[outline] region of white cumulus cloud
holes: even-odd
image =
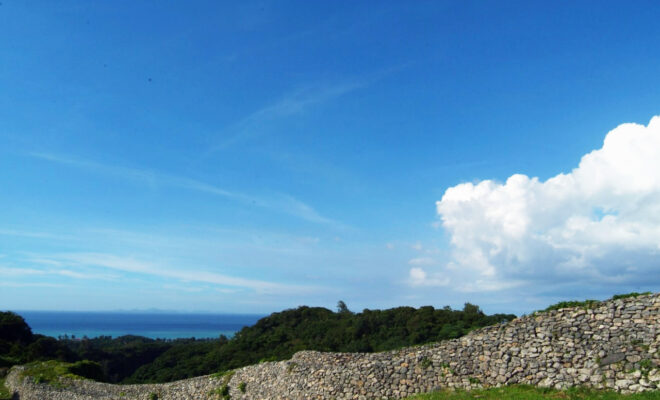
[[[465,290],[496,290],[532,282],[628,285],[660,285],[660,117],[654,117],[647,126],[636,124],[623,124],[608,133],[601,148],[583,156],[577,168],[544,181],[521,174],[512,175],[503,184],[488,179],[477,183],[465,183],[448,188],[436,207],[442,226],[451,237],[451,259],[441,272],[452,281],[452,286]],[[434,279],[418,268],[411,268],[410,281],[420,285]]]
[[[424,269],[417,267],[412,267],[409,272],[409,279],[408,281],[411,286],[445,286],[449,284],[449,279],[438,274],[428,275]]]

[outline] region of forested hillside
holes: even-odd
[[[272,314],[260,320],[253,326],[244,328],[231,339],[222,336],[214,340],[155,340],[133,336],[114,338],[104,337],[79,340],[50,338],[33,334],[21,316],[8,312],[0,314],[0,359],[4,366],[48,359],[67,361],[90,360],[97,363],[104,381],[131,383],[164,382],[222,371],[268,360],[287,359],[300,350],[355,352],[374,352],[459,337],[476,328],[516,318],[510,314],[485,315],[477,306],[467,303],[462,310],[453,310],[449,307],[438,309],[428,306],[419,308],[403,307],[385,310],[365,310],[360,313],[350,312],[341,301],[336,312],[323,308],[301,307]],[[93,376],[99,377],[91,364],[84,364]]]
[[[72,361],[77,359],[77,355],[72,352],[70,348],[63,343],[54,338],[42,335],[33,334],[30,328],[21,316],[11,312],[0,312],[0,368],[5,368],[16,364],[20,364],[32,361],[56,359],[66,361]]]

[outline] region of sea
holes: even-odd
[[[154,313],[142,312],[65,312],[43,311],[17,311],[23,317],[31,328],[33,333],[41,334],[57,338],[65,335],[76,338],[106,336],[117,337],[125,335],[136,335],[156,339],[201,338],[217,338],[222,334],[229,338],[245,326],[251,326],[265,316],[249,314],[220,314],[172,313],[158,312]]]

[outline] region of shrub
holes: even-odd
[[[104,375],[102,367],[99,363],[87,360],[82,360],[84,361],[79,361],[72,364],[68,367],[68,371],[73,374],[86,378],[101,381],[104,379]]]
[[[591,309],[596,307],[601,302],[597,300],[590,299],[583,301],[564,301],[551,305],[542,311],[549,311],[556,310],[564,308],[569,308],[580,307],[586,309]]]
[[[640,293],[636,292],[630,292],[632,293],[624,294],[618,294],[613,296],[612,299],[613,300],[623,299],[628,298],[633,298],[644,295],[648,295],[652,293],[650,292],[644,292]]]

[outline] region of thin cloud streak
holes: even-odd
[[[64,253],[43,258],[77,266],[94,266],[132,273],[137,273],[175,279],[185,282],[200,282],[232,287],[248,288],[262,294],[307,293],[316,293],[323,289],[318,287],[282,284],[264,281],[241,278],[207,271],[183,270],[172,269],[158,263],[146,262],[129,257],[121,257],[116,255],[103,253]]]
[[[228,137],[223,141],[215,145],[202,156],[203,159],[218,151],[226,149],[237,143],[262,135],[264,127],[279,119],[302,114],[312,107],[333,100],[360,89],[366,88],[385,77],[408,67],[412,63],[408,62],[373,72],[365,77],[359,78],[338,83],[324,83],[304,86],[284,96],[275,102],[255,111],[237,122],[229,126],[225,131]]]
[[[39,275],[44,274],[44,271],[30,268],[22,268],[4,267],[0,267],[0,273],[4,276],[18,276],[35,275]]]
[[[277,119],[302,114],[310,107],[319,104],[335,99],[358,89],[368,86],[371,80],[363,80],[330,85],[311,85],[297,90],[283,97],[279,100],[256,111],[234,124],[227,129],[230,137],[211,148],[205,155],[205,157],[217,151],[225,149],[239,142],[259,136],[263,133],[263,127]]]
[[[59,288],[69,287],[69,285],[60,284],[46,283],[29,283],[9,282],[0,282],[0,287],[20,288],[31,287]]]
[[[71,269],[44,269],[26,268],[4,267],[0,267],[0,274],[4,276],[12,276],[16,277],[31,276],[57,275],[76,279],[93,280],[106,280],[106,281],[119,279],[119,277],[115,275],[99,274],[88,273],[70,270]],[[55,263],[48,260],[43,260],[42,264],[50,265],[54,265]],[[35,259],[33,262],[38,263]]]
[[[28,238],[39,239],[61,239],[61,236],[50,234],[52,233],[40,232],[26,231],[10,229],[0,229],[0,236],[24,237]]]
[[[192,179],[164,174],[149,170],[145,170],[123,167],[105,165],[100,163],[47,153],[32,152],[29,156],[51,162],[70,166],[107,175],[116,176],[124,179],[147,183],[151,186],[169,186],[223,197],[240,203],[269,209],[294,216],[313,223],[324,224],[345,229],[345,225],[331,219],[322,216],[312,207],[289,195],[281,194],[273,198],[261,198],[248,195],[243,193],[231,191],[203,182]],[[0,230],[0,234],[20,234],[21,232]],[[31,233],[22,233],[27,236]]]

